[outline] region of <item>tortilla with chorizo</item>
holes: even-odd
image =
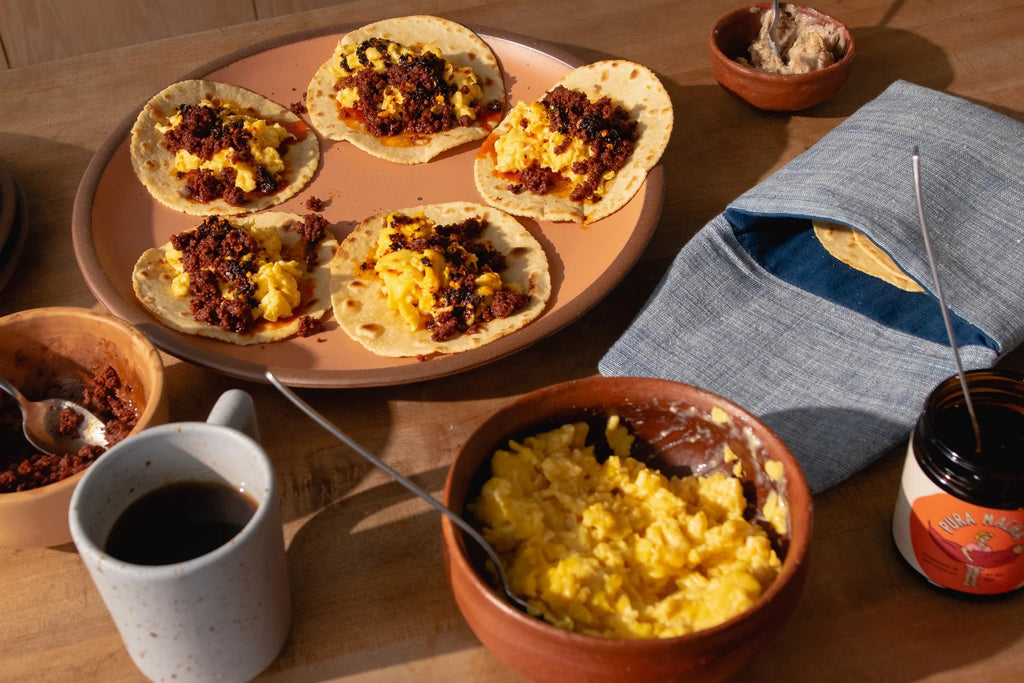
[[[150,99],[139,114],[131,130],[130,155],[134,172],[153,197],[171,209],[191,215],[235,215],[262,210],[279,204],[300,192],[314,176],[320,161],[319,141],[300,118],[286,108],[257,93],[231,84],[201,80],[187,80],[172,84]]]
[[[348,142],[373,155],[395,163],[415,164],[427,162],[444,151],[486,136],[499,121],[505,100],[505,86],[497,59],[486,43],[470,29],[451,21],[431,16],[408,16],[378,21],[348,33],[339,40],[332,56],[319,67],[307,88],[306,103],[312,125],[326,138]]]
[[[377,355],[395,357],[454,353],[476,348],[519,330],[541,315],[551,295],[551,279],[547,258],[540,243],[516,219],[496,209],[471,202],[452,202],[381,212],[363,221],[341,244],[331,265],[334,316],[341,328],[353,339]]]
[[[279,212],[268,212],[246,217],[206,217],[198,227],[173,235],[167,244],[144,251],[133,270],[133,286],[139,302],[159,320],[176,331],[244,345],[274,342],[321,328],[318,323],[331,308],[329,263],[338,245],[318,213],[301,216]]]
[[[661,158],[672,131],[674,116],[670,97],[656,75],[644,66],[623,60],[605,60],[577,68],[561,79],[538,101],[517,103],[483,143],[475,162],[474,173],[477,189],[488,204],[516,215],[551,221],[594,222],[614,213],[635,195],[650,171]]]

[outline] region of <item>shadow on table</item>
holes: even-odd
[[[312,680],[325,680],[433,657],[480,645],[460,615],[446,580],[442,560],[440,515],[397,483],[387,482],[323,508],[299,529],[288,548],[288,565],[293,597],[293,621],[291,633],[277,662],[264,675],[272,680],[275,671],[285,671]],[[439,499],[447,468],[438,468],[410,478]]]
[[[856,476],[814,497],[815,515],[808,582],[794,614],[768,651],[760,654],[735,679],[773,683],[816,680],[909,682],[930,679],[934,674],[945,680],[957,678],[954,672],[961,671],[963,677],[977,676],[986,659],[1016,646],[1020,638],[1021,595],[981,601],[947,595],[930,586],[904,563],[892,541],[891,519],[899,489],[906,443],[898,444]],[[984,638],[950,636],[971,633],[976,630],[985,632]],[[990,624],[1006,625],[997,632]],[[814,668],[807,666],[808,659],[819,664]]]
[[[858,56],[850,81],[844,89],[852,86],[861,92],[859,106],[876,97],[895,80],[900,79],[939,91],[946,91],[954,80],[955,72],[949,58],[941,47],[912,32],[880,25],[881,26],[855,28],[853,32],[857,42]],[[976,98],[966,98],[977,104],[1024,122],[1024,111],[996,105]],[[853,114],[852,109],[843,115]]]
[[[30,308],[54,305],[54,281],[62,283],[60,305],[90,307],[95,301],[78,271],[69,230],[63,228],[71,224],[72,202],[65,199],[74,197],[81,174],[74,169],[85,169],[92,155],[90,151],[78,146],[47,138],[0,131],[0,154],[25,196],[28,225],[23,250],[9,266],[13,269],[3,291],[4,298],[0,304],[0,316]],[[72,169],[70,173],[53,173],[52,162],[56,157],[65,160]]]

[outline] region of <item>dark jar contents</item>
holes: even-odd
[[[1024,374],[999,370],[976,370],[965,373],[979,427],[980,441],[976,437],[958,377],[954,375],[940,383],[927,398],[924,409],[911,436],[893,520],[893,538],[905,561],[916,571],[937,586],[968,595],[991,596],[1012,592],[1024,587]]]
[[[115,558],[129,563],[143,565],[163,565],[179,563],[204,555],[231,541],[246,525],[252,517],[257,507],[256,501],[244,492],[221,482],[189,480],[167,484],[145,494],[127,507],[116,520],[105,544],[105,552]]]

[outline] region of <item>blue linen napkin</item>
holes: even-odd
[[[965,100],[898,80],[797,158],[731,203],[684,246],[639,314],[599,363],[603,375],[661,377],[697,385],[737,402],[764,420],[787,444],[800,461],[813,491],[820,491],[844,479],[907,438],[929,392],[955,370],[921,235],[913,183],[912,152],[919,147],[925,210],[946,302],[953,314],[964,367],[989,367],[1024,340],[1024,124]],[[846,266],[826,253],[811,232],[811,218],[832,221],[862,230],[927,291],[909,294]]]

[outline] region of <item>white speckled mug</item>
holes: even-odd
[[[88,469],[72,496],[69,519],[73,540],[114,621],[133,661],[146,676],[155,681],[250,680],[277,657],[289,630],[291,607],[278,491],[272,465],[259,443],[252,397],[237,389],[222,394],[206,422],[175,423],[150,428],[114,446]],[[121,561],[104,551],[111,531],[122,512],[143,495],[174,481],[217,481],[243,491],[257,504],[251,518],[231,540],[203,555],[171,564],[147,565]]]

